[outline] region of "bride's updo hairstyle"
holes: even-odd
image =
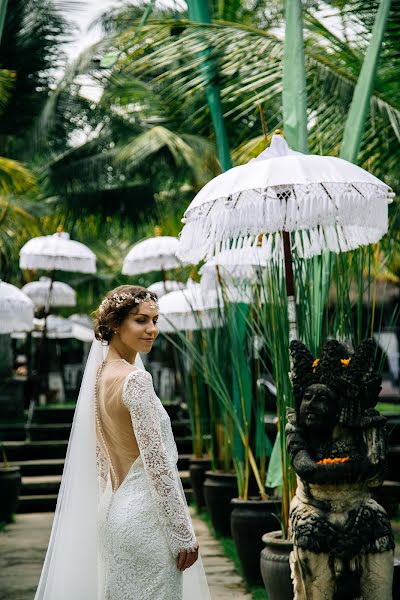
[[[113,332],[125,319],[132,310],[137,312],[141,302],[148,301],[152,303],[154,308],[158,306],[157,303],[158,299],[156,294],[141,286],[127,285],[121,285],[110,291],[103,300],[95,314],[94,331],[95,337],[104,344],[108,344],[113,336]]]

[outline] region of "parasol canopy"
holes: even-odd
[[[32,334],[33,337],[42,337],[45,327],[46,329],[46,337],[49,339],[67,339],[73,337],[73,323],[68,319],[54,315],[48,315],[46,318],[34,319],[35,329]]]
[[[69,234],[63,231],[59,231],[52,235],[42,236],[33,238],[26,243],[20,250],[20,269],[40,269],[50,271],[56,270],[85,273],[96,273],[96,256],[88,247],[79,242],[71,240]]]
[[[48,306],[49,307],[74,307],[76,304],[76,293],[74,289],[66,283],[54,281],[47,277],[40,277],[39,281],[30,282],[23,286],[22,291],[31,298],[36,308]]]
[[[390,187],[363,169],[345,160],[329,156],[308,155],[291,150],[281,135],[273,135],[270,147],[246,164],[232,168],[207,183],[194,198],[184,215],[178,255],[196,263],[226,250],[233,250],[251,246],[263,248],[265,260],[283,257],[283,246],[280,231],[294,232],[294,247],[300,257],[308,258],[324,251],[343,252],[368,244],[377,242],[388,230],[388,205],[394,195]]]
[[[179,242],[177,238],[170,236],[156,236],[144,240],[134,245],[125,258],[123,264],[122,273],[126,275],[134,275],[146,273],[153,271],[163,271],[180,267],[182,263],[176,256]]]
[[[34,305],[29,297],[15,286],[0,280],[0,334],[28,332],[33,329],[34,309]]]
[[[202,328],[212,328],[220,324],[221,317],[220,304],[217,293],[211,292],[203,295],[200,284],[191,283],[190,287],[183,290],[172,291],[159,299],[159,317],[158,326],[160,331],[164,333],[171,333],[176,330],[193,331]]]
[[[166,294],[173,291],[179,290],[185,288],[185,283],[179,282],[172,280],[167,280],[165,281],[161,281],[151,284],[147,289],[152,292],[156,294],[159,299]]]
[[[71,315],[67,318],[70,320],[74,323],[79,324],[85,327],[93,330],[94,326],[94,324],[92,318],[87,314],[82,313],[82,314],[75,313]]]
[[[69,315],[68,320],[72,322],[72,337],[81,341],[89,343],[94,340],[94,333],[93,322],[89,315],[83,314],[74,314],[70,316]]]
[[[237,289],[248,287],[256,281],[259,270],[267,266],[264,250],[258,247],[254,248],[250,246],[245,248],[225,251],[210,259],[200,268],[201,279],[200,283],[204,293],[211,289],[215,289],[219,284],[221,279],[228,288]]]

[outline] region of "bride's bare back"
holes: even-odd
[[[123,385],[128,375],[137,368],[122,360],[113,360],[105,363],[102,369],[98,383],[97,404],[97,409],[101,427],[101,433],[98,426],[96,431],[98,442],[103,452],[107,457],[107,449],[110,456],[112,467],[112,476],[113,490],[115,491],[124,480],[133,463],[140,453],[133,430],[129,411],[123,403],[122,398]],[[107,447],[104,447],[103,437]]]

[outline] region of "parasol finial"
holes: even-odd
[[[155,226],[154,229],[154,235],[158,237],[162,235],[162,228],[159,226]]]

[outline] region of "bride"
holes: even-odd
[[[178,457],[169,417],[154,391],[151,376],[144,368],[138,353],[150,351],[157,335],[158,303],[154,294],[139,286],[123,285],[109,292],[96,312],[95,339],[88,359],[75,412],[49,544],[35,600],[209,600],[210,596],[195,535],[176,464]]]

